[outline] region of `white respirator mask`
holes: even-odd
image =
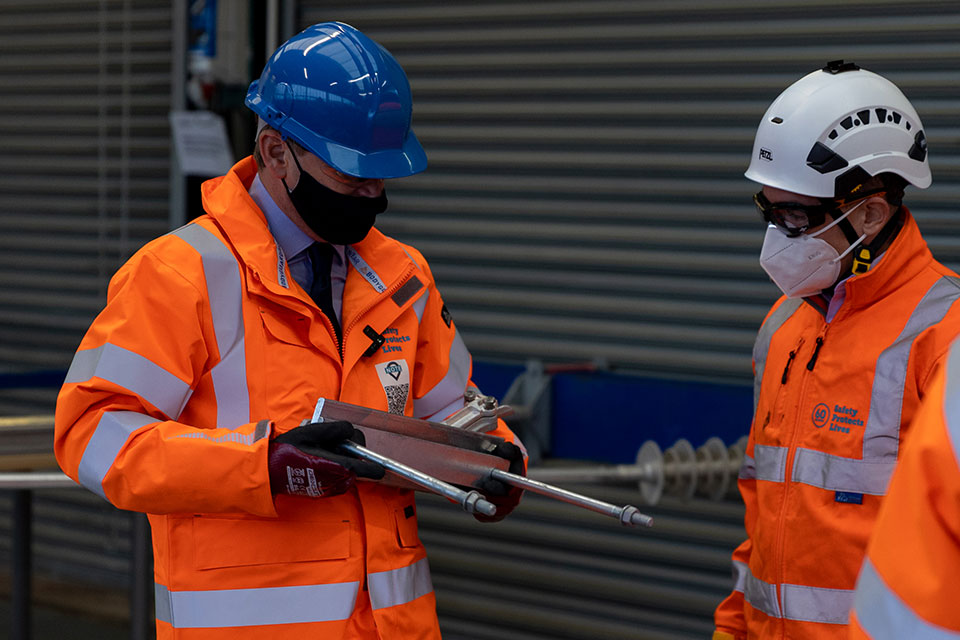
[[[768,224],[760,256],[760,264],[771,279],[788,298],[800,298],[815,295],[837,282],[840,274],[841,260],[863,241],[867,234],[863,234],[841,254],[829,243],[818,237],[847,217],[865,202],[864,200],[822,229],[812,234],[789,237],[774,224]]]

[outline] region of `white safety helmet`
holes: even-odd
[[[751,162],[745,176],[754,182],[799,194],[822,198],[845,198],[869,177],[888,172],[897,174],[916,187],[925,188],[931,184],[926,142],[921,122],[913,106],[893,83],[852,63],[835,60],[822,69],[809,74],[788,87],[768,108],[757,130]]]

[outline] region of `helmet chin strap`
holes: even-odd
[[[874,260],[888,240],[898,233],[903,223],[902,209],[898,208],[871,243],[863,243],[854,253],[851,269],[852,274],[861,274],[867,272],[871,267]],[[851,224],[844,219],[840,224],[842,229],[844,221],[850,229],[856,241],[856,235]],[[849,240],[850,235],[844,230],[845,234]]]

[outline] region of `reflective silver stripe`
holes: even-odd
[[[362,258],[352,247],[348,246],[345,252],[348,259],[353,266],[368,282],[378,293],[382,293],[387,290],[381,278],[378,275]]]
[[[960,280],[952,277],[942,277],[934,283],[914,310],[898,338],[881,353],[877,360],[867,423],[865,427],[862,458],[873,460],[884,458],[896,459],[899,448],[899,435],[903,397],[907,374],[907,365],[914,340],[922,332],[942,319],[953,304],[960,298]]]
[[[754,445],[754,456],[756,471],[756,479],[775,482],[783,482],[785,478],[786,461],[789,448],[763,445]]]
[[[754,383],[754,413],[756,413],[766,360],[773,335],[802,304],[802,299],[788,299],[783,302],[766,320],[761,327],[756,338],[753,351],[753,358],[755,370]]]
[[[733,572],[734,584],[733,591],[743,592],[745,587],[746,577],[750,572],[748,566],[744,562],[733,560]]]
[[[160,621],[165,622],[178,629],[236,627],[336,621],[349,619],[353,611],[359,587],[358,582],[283,587],[196,591],[170,591],[163,585],[155,584],[156,617]]]
[[[733,562],[734,578],[734,591],[742,592],[746,601],[755,608],[772,617],[835,624],[846,624],[853,597],[853,590],[830,589],[787,584],[780,584],[780,591],[783,607],[782,615],[778,601],[776,585],[765,582],[753,576],[747,564],[737,560]]]
[[[146,425],[157,422],[157,419],[143,414],[125,411],[103,413],[97,426],[83,453],[78,470],[78,480],[84,487],[106,499],[102,483],[122,447],[125,445],[131,433]]]
[[[425,309],[425,306],[429,297],[429,289],[425,288],[421,296],[412,306],[417,317],[418,323],[422,321],[422,317]]]
[[[206,283],[208,297],[220,359],[211,372],[217,403],[217,427],[233,428],[250,421],[250,403],[246,377],[242,301],[243,289],[237,259],[221,240],[198,224],[189,224],[171,233],[187,242],[201,255]]]
[[[738,479],[756,479],[756,467],[754,458],[745,455],[738,475]]]
[[[735,567],[743,574],[738,577],[738,582],[742,587],[744,598],[750,605],[772,617],[781,617],[775,585],[763,581],[753,576],[748,566],[741,562],[735,562]]]
[[[875,640],[901,640],[905,638],[928,640],[960,640],[960,633],[937,626],[921,618],[903,602],[899,596],[891,590],[879,575],[868,556],[862,567],[854,599],[854,609],[860,626]]]
[[[946,364],[944,411],[946,426],[955,456],[960,464],[960,340],[950,350]]]
[[[369,597],[374,610],[405,604],[433,591],[429,567],[425,558],[409,566],[393,570],[368,574]]]
[[[854,590],[835,589],[812,587],[800,585],[782,584],[780,588],[783,607],[783,617],[787,619],[830,624],[844,624],[848,622],[849,612],[853,603]]]
[[[413,409],[414,417],[421,418],[432,416],[445,407],[456,401],[461,400],[468,381],[471,364],[471,356],[457,330],[451,345],[447,373],[432,389],[419,399],[415,398]]]
[[[164,413],[168,418],[177,419],[191,394],[191,390],[188,384],[150,360],[134,352],[119,346],[107,343],[94,349],[82,350],[76,353],[66,376],[65,383],[81,383],[97,377],[115,384],[136,394]]]
[[[813,450],[798,448],[795,457],[791,480],[833,491],[848,491],[876,495],[885,495],[891,475],[896,464],[896,460],[859,460],[836,456]]]
[[[407,248],[403,248],[404,252],[411,261],[412,262],[419,268],[421,268],[419,264],[414,258],[406,249]]]

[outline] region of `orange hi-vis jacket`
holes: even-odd
[[[960,345],[959,341],[952,347],[945,367],[940,370],[930,388],[913,423],[911,435],[894,475],[873,531],[857,585],[850,627],[851,638],[931,640],[960,640],[960,441]]]
[[[904,225],[892,244],[868,272],[848,278],[835,292],[835,312],[829,323],[817,300],[779,299],[763,322],[754,347],[755,412],[738,484],[746,507],[745,526],[749,538],[733,552],[734,591],[717,607],[715,639],[777,638],[826,640],[844,638],[856,580],[865,551],[867,540],[899,453],[901,433],[905,434],[930,378],[960,330],[960,278],[933,259],[911,215],[904,209]]]
[[[55,450],[60,466],[71,477],[120,508],[149,513],[153,536],[158,637],[183,639],[374,638],[403,640],[440,638],[429,568],[418,534],[413,492],[362,481],[345,494],[320,499],[271,494],[267,462],[269,437],[309,419],[319,396],[415,417],[441,419],[462,406],[473,363],[436,288],[426,261],[416,250],[372,230],[362,242],[347,247],[348,271],[342,301],[343,345],[338,345],[331,323],[292,278],[284,256],[247,191],[257,171],[252,157],[235,165],[228,175],[203,183],[204,216],[146,245],[119,270],[110,283],[107,304],[85,335],[71,366],[57,402]],[[387,339],[379,349],[372,349],[366,326]],[[492,434],[515,440],[502,422]]]

